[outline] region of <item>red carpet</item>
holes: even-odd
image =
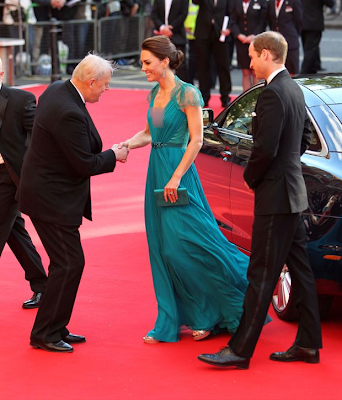
[[[245,371],[214,369],[196,360],[198,353],[216,351],[228,341],[228,335],[222,335],[199,342],[193,342],[190,331],[185,331],[179,343],[148,345],[143,343],[142,338],[153,325],[156,315],[156,306],[149,264],[143,217],[143,196],[149,149],[132,150],[128,164],[118,164],[114,173],[92,178],[93,223],[85,222],[81,229],[86,260],[86,267],[69,327],[72,333],[84,334],[87,338],[86,344],[75,345],[74,354],[55,354],[33,349],[29,345],[29,337],[36,311],[21,309],[21,303],[32,295],[24,278],[24,274],[10,250],[6,247],[0,262],[1,301],[0,318],[2,324],[0,332],[0,400],[127,400],[212,400],[245,400],[249,399],[268,400],[342,399],[340,380],[342,375],[341,351],[341,304],[337,304],[336,309],[329,322],[323,322],[324,349],[321,353],[321,365],[311,365],[300,363],[279,364],[268,360],[270,352],[284,350],[292,344],[297,325],[281,322],[271,313],[274,320],[264,328],[249,370]],[[104,93],[100,103],[88,107],[103,140],[104,148],[129,137],[144,126],[147,107],[147,91],[114,90]],[[47,268],[47,258],[32,226],[28,223],[29,230]],[[219,110],[219,97],[214,97],[211,106]],[[42,87],[31,89],[37,95],[42,92]]]

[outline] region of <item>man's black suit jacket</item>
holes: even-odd
[[[36,108],[36,100],[33,94],[25,91],[7,87],[2,85],[0,92],[0,152],[5,160],[13,181],[17,184],[20,177],[23,160],[28,146],[33,126],[33,121]]]
[[[249,187],[255,190],[255,215],[262,215],[296,213],[304,211],[308,207],[306,187],[302,173],[300,157],[309,146],[311,138],[311,132],[308,124],[303,93],[299,87],[291,78],[287,70],[283,70],[265,87],[259,96],[256,107],[256,114],[252,121],[252,127],[254,142],[250,158],[244,173],[244,177]]]
[[[214,20],[214,28],[218,39],[222,28],[223,21],[225,16],[229,16],[230,12],[230,0],[218,0],[215,8],[213,0],[192,0],[193,4],[199,5],[199,10],[196,22],[195,35],[196,39],[201,39],[205,40],[210,38],[212,27],[212,20]]]
[[[307,30],[324,31],[324,24],[323,7],[325,6],[329,7],[333,7],[335,0],[301,0],[303,7],[303,30]]]
[[[173,0],[171,6],[168,18],[168,24],[173,26],[173,36],[170,38],[175,45],[178,46],[185,45],[187,40],[185,31],[184,22],[187,16],[188,12],[188,8],[189,0]],[[155,0],[151,12],[151,17],[155,26],[155,30],[159,30],[160,26],[165,24],[165,0]]]
[[[34,124],[31,143],[24,162],[18,194],[19,209],[32,218],[43,221],[64,225],[80,225],[82,221],[82,216],[91,220],[90,181],[90,176],[113,171],[115,167],[116,160],[114,152],[110,149],[102,152],[102,141],[83,102],[75,88],[70,81],[57,81],[50,85],[39,99]]]
[[[279,12],[279,17],[276,16],[275,5],[275,0],[268,0],[268,19],[271,30],[280,32],[285,38],[288,44],[288,49],[295,49],[299,48],[299,37],[301,33],[302,27],[303,12],[302,11],[302,4],[301,0],[286,0],[286,2],[283,2],[282,6]]]

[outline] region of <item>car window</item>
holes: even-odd
[[[316,152],[320,152],[322,149],[321,141],[320,140],[315,127],[311,120],[310,126],[311,126],[312,135],[311,139],[311,143],[308,149],[308,150]]]
[[[232,105],[222,127],[241,134],[252,134],[252,112],[254,112],[257,99],[261,91],[264,87],[262,86],[251,91],[239,99],[239,101]]]

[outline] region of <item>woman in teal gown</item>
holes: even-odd
[[[239,324],[245,291],[248,283],[246,277],[249,258],[228,241],[220,231],[206,199],[193,161],[201,148],[203,133],[202,112],[203,100],[197,88],[180,80],[172,72],[182,60],[182,53],[177,51],[169,39],[164,36],[156,36],[143,41],[141,54],[142,70],[146,73],[148,81],[158,81],[149,94],[150,105],[148,112],[146,129],[121,144],[132,149],[152,144],[147,177],[145,199],[145,221],[154,286],[158,305],[158,315],[154,328],[143,338],[146,343],[165,342],[177,342],[180,338],[180,326],[185,325],[194,331],[194,339],[198,340],[218,331],[234,332]],[[187,188],[190,204],[181,206],[157,207],[154,197],[154,189],[164,189],[164,195],[167,200],[173,202],[177,199],[177,188]]]

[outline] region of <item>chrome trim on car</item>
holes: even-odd
[[[328,147],[325,140],[320,128],[313,116],[309,108],[306,107],[306,109],[311,121],[314,126],[322,146],[321,151],[317,152],[316,151],[308,150],[307,149],[306,154],[310,154],[315,156],[324,157],[329,157],[329,152]]]
[[[230,130],[226,128],[220,128],[219,130],[220,132],[234,136],[240,139],[246,139],[253,140],[253,136],[248,134],[239,133],[235,131]]]

